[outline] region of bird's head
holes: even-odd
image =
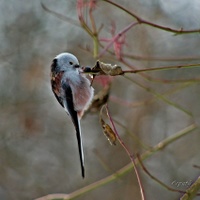
[[[78,71],[80,67],[78,59],[72,54],[68,53],[62,53],[60,54],[55,57],[51,66],[51,71],[57,72],[61,72],[70,71],[72,70],[75,71],[79,72]]]

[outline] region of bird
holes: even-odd
[[[73,54],[66,52],[61,53],[54,58],[51,65],[51,74],[50,72],[51,84],[52,90],[57,100],[64,109],[71,119],[75,128],[78,145],[78,149],[79,153],[81,168],[81,172],[83,179],[85,176],[84,155],[83,148],[80,121],[85,111],[90,105],[94,95],[94,90],[90,82],[82,72],[83,72],[78,60]]]

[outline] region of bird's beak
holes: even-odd
[[[80,65],[77,64],[73,66],[76,68],[80,68]]]

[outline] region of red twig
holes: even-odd
[[[153,27],[156,28],[170,32],[177,34],[185,34],[196,33],[200,33],[200,29],[187,30],[183,30],[183,28],[179,29],[180,30],[170,28],[168,27],[163,26],[147,21],[141,18],[134,13],[130,11],[122,6],[112,1],[108,0],[102,0],[113,5],[124,11],[136,19],[139,24],[145,24]]]
[[[167,189],[174,192],[184,193],[187,191],[179,190],[175,189],[170,187],[158,179],[150,173],[144,165],[139,155],[137,155],[138,160],[142,168],[147,175],[152,179]]]
[[[126,32],[136,25],[139,24],[138,22],[134,22],[132,23],[126,27],[113,37],[112,39],[106,47],[102,50],[98,56],[99,59],[112,45],[112,44],[125,34]]]
[[[143,185],[142,184],[141,179],[139,175],[139,173],[137,169],[134,157],[130,152],[126,145],[124,143],[118,133],[113,121],[108,108],[108,107],[107,103],[106,106],[105,106],[107,114],[111,123],[115,133],[118,140],[129,156],[131,160],[131,161],[133,164],[134,169],[138,182],[140,188],[141,198],[143,200],[145,200],[144,191]]]

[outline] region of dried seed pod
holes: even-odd
[[[106,136],[111,145],[116,145],[116,141],[117,139],[115,134],[111,127],[106,123],[105,122],[101,117],[101,123],[103,130],[104,135]]]

